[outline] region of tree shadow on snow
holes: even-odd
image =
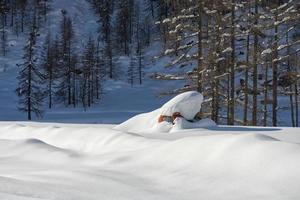
[[[279,131],[283,129],[277,128],[271,128],[249,127],[241,127],[221,126],[217,126],[215,127],[208,127],[204,129],[215,131],[222,131],[235,132],[239,132],[243,131],[247,132],[252,131]]]

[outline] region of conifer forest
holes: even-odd
[[[52,0],[0,0],[0,68],[13,68],[16,72],[17,86],[13,89],[18,98],[17,108],[29,120],[42,118],[47,115],[45,111],[54,108],[82,108],[86,111],[94,108],[106,95],[105,89],[108,85],[122,81],[133,87],[146,84],[144,82],[162,83],[156,99],[179,94],[186,91],[199,91],[204,95],[205,101],[199,117],[208,117],[219,124],[265,126],[281,126],[281,120],[289,120],[288,126],[299,127],[300,51],[300,2],[296,0],[129,0],[88,0],[91,12],[96,19],[93,25],[93,31],[88,30],[84,36],[79,34],[81,27],[76,24],[81,18],[67,10],[61,9],[55,12],[56,18],[49,15],[55,8]],[[10,38],[23,38],[22,48],[19,52]],[[13,53],[18,56],[13,66],[5,63],[6,58]],[[161,63],[161,68],[149,70],[153,62]],[[167,84],[173,87],[163,87]],[[126,65],[122,60],[126,59]]]

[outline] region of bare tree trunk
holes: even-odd
[[[293,96],[292,92],[293,94],[293,89],[291,85],[289,88],[290,92],[289,99],[290,97],[290,102],[291,116],[292,126],[295,127],[295,122],[294,109]]]
[[[231,54],[230,79],[230,100],[229,104],[230,104],[229,110],[230,114],[229,125],[234,125],[235,118],[234,113],[235,115],[235,0],[232,0],[231,3],[232,4],[231,7],[231,47],[232,49]]]
[[[266,59],[265,64],[266,62],[265,71],[265,75],[264,90],[264,114],[263,125],[266,126],[267,126],[267,115],[268,109],[267,104],[268,106],[267,102],[268,104],[268,68],[269,68],[268,64],[269,60],[267,55]]]
[[[100,41],[98,38],[97,43],[96,57],[96,99],[99,99],[100,97],[100,91],[99,93],[100,87],[100,75],[101,77],[100,72],[101,74],[100,69],[100,53],[99,55],[100,47]]]
[[[32,120],[32,114],[31,116],[32,108],[32,102],[31,98],[32,92],[32,64],[29,64],[28,67],[28,87],[27,91],[28,89],[27,110],[27,114],[28,120]],[[29,52],[29,60],[32,61],[33,53],[32,41],[30,41]]]
[[[278,49],[277,51],[278,45],[278,26],[279,25],[275,24],[275,38],[273,50],[273,58],[272,63],[273,63],[272,67],[273,75],[273,89],[272,87],[273,95],[272,114],[272,124],[273,126],[277,126],[277,115],[278,103],[277,96],[278,78],[278,64],[277,60],[276,62],[273,60],[277,59],[278,55]],[[275,11],[275,22],[277,22],[278,18],[278,8],[276,8]],[[279,6],[279,0],[277,0],[277,5],[275,6]]]
[[[91,101],[92,105],[94,102],[94,80],[95,82],[94,77],[94,73],[92,69],[91,76]]]
[[[214,78],[217,77],[220,75],[220,67],[221,67],[219,62],[216,63],[216,68],[214,71],[215,73],[213,78],[214,84],[214,92],[213,90],[214,96],[214,116],[213,120],[218,124],[219,118],[220,100],[220,92],[219,94],[220,89],[219,86],[220,82],[219,78]],[[220,27],[222,27],[222,16],[221,11],[218,11],[217,15],[215,20],[216,20],[217,25],[216,30],[216,40],[214,44],[221,44],[221,31]],[[216,48],[216,53],[219,54],[220,54],[221,49],[220,45],[217,45]]]
[[[13,27],[14,25],[14,21],[15,9],[15,5],[14,7],[13,3],[11,3],[11,21],[10,26]]]
[[[68,105],[71,105],[72,101],[71,94],[71,77],[72,73],[71,66],[71,43],[69,39],[68,44],[69,42],[68,47],[69,45],[68,54]]]
[[[296,115],[295,123],[296,121],[295,126],[298,127],[299,127],[299,114],[298,99],[298,82],[296,79],[295,88],[295,117]]]
[[[2,54],[5,58],[6,54],[6,50],[7,52],[6,45],[6,39],[7,35],[6,37],[5,25],[4,20],[3,18],[2,25],[2,39],[1,37],[2,41]]]
[[[112,79],[113,79],[113,64],[112,49],[112,44],[111,44],[112,42],[110,36],[108,36],[107,47],[108,54],[109,64],[109,78]],[[110,35],[110,31],[109,29],[109,33]]]
[[[88,87],[87,90],[88,103],[88,107],[91,107],[91,78],[90,77],[91,75],[89,71],[87,81],[88,86],[86,87]]]
[[[243,117],[243,125],[248,125],[248,100],[249,102],[248,92],[249,70],[249,62],[250,46],[250,36],[248,33],[247,38],[247,55],[246,60],[247,66],[245,70],[245,86],[244,90],[245,96],[244,108]]]
[[[249,98],[248,94],[249,70],[250,64],[249,60],[250,56],[250,33],[249,31],[247,35],[246,46],[246,51],[247,55],[246,56],[246,60],[247,66],[245,70],[245,85],[244,89],[245,97],[244,107],[243,118],[243,125],[246,126],[248,125],[248,106]],[[248,9],[247,11],[249,15],[251,12],[251,2],[247,3]],[[247,22],[248,28],[249,30],[251,23],[251,22],[249,18],[248,18]]]
[[[298,99],[298,79],[296,79],[295,86],[295,117],[296,115],[295,123],[296,121],[295,126],[298,127],[299,127],[299,114]],[[296,72],[298,72],[298,70],[297,70],[299,67],[299,56],[297,56],[298,52],[296,55]]]
[[[73,90],[72,97],[73,105],[74,109],[76,106],[76,102],[77,104],[76,99],[76,73],[74,73],[73,76],[73,82],[72,80],[73,84],[73,88],[72,86]]]
[[[142,47],[140,35],[140,17],[138,12],[137,27],[136,26],[137,41],[137,48],[138,54],[137,52],[138,58],[138,69],[139,79],[139,83],[141,86],[142,82]]]
[[[202,75],[203,71],[202,50],[202,16],[203,8],[202,1],[199,1],[199,11],[198,16],[199,14],[198,21],[198,65],[197,72],[198,76],[197,85],[197,90],[200,92],[202,92]]]
[[[254,35],[254,43],[253,62],[253,104],[252,121],[252,125],[255,126],[257,125],[257,90],[258,92],[257,83],[258,64],[258,35],[257,30],[255,30]],[[254,21],[255,27],[258,23],[258,0],[255,0],[255,23]]]
[[[53,76],[52,69],[50,69],[49,80],[49,90],[48,88],[49,92],[49,106],[48,106],[50,110],[52,107],[52,86]]]
[[[230,125],[230,74],[228,74],[227,79],[227,125]],[[227,63],[227,66],[226,66],[229,71],[229,63]]]
[[[28,120],[32,120],[31,113],[31,78],[32,68],[31,63],[28,68],[28,77],[29,75],[28,80],[28,98],[27,102],[28,100],[27,105],[27,114]],[[31,54],[30,52],[30,56],[31,58]]]
[[[295,127],[295,122],[294,111],[293,94],[293,87],[291,84],[289,87],[290,96],[289,94],[290,103],[291,115],[292,126]],[[287,55],[290,55],[289,39],[289,35],[287,31],[286,36],[286,44],[288,45],[287,50]],[[287,63],[287,68],[289,74],[292,70],[291,69],[290,62],[290,58],[288,58]]]
[[[24,30],[24,19],[25,13],[24,8],[22,8],[21,15],[21,31],[23,34]]]

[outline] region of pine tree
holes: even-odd
[[[134,5],[133,4],[133,0],[120,0],[122,1],[117,1],[118,7],[116,19],[116,24],[115,28],[117,37],[116,38],[117,44],[123,51],[125,55],[128,55],[130,46],[133,29],[133,9]]]
[[[135,72],[135,68],[137,64],[135,57],[132,54],[130,57],[130,61],[127,72],[128,81],[132,87],[134,84],[135,78],[136,76]]]
[[[59,83],[58,87],[57,96],[59,97],[60,101],[64,102],[67,106],[72,104],[72,77],[74,74],[74,66],[72,66],[71,57],[72,59],[73,47],[73,40],[74,36],[73,23],[71,19],[67,16],[67,12],[64,10],[62,10],[63,19],[61,23],[60,45],[61,60],[60,61],[59,66],[60,64],[59,75]]]
[[[115,71],[113,59],[113,40],[112,35],[113,37],[112,17],[113,11],[114,13],[115,1],[113,0],[93,0],[93,4],[97,13],[99,17],[99,21],[101,22],[101,27],[99,31],[100,36],[104,43],[104,48],[103,52],[104,58],[103,57],[105,64],[107,73],[109,78],[111,79],[115,78]]]
[[[133,19],[134,21],[134,25],[135,29],[133,34],[136,39],[136,44],[132,44],[134,45],[132,47],[134,52],[135,52],[133,56],[135,56],[136,57],[138,61],[137,63],[138,69],[137,67],[138,77],[138,83],[141,85],[143,81],[143,46],[141,32],[141,21],[140,4],[138,3],[136,3],[134,7],[134,15]],[[136,51],[135,49],[136,47]]]
[[[28,120],[32,120],[32,112],[38,117],[42,117],[42,112],[43,114],[42,108],[44,95],[41,87],[42,83],[42,74],[37,63],[37,55],[36,57],[37,50],[37,46],[36,42],[38,35],[37,28],[34,24],[28,38],[27,43],[24,49],[25,52],[23,58],[23,63],[19,65],[19,73],[18,77],[19,83],[19,88],[18,86],[17,91],[19,98],[19,105],[18,109],[22,112],[26,112]]]
[[[4,21],[2,21],[1,36],[1,51],[3,56],[6,56],[8,50],[7,37],[7,33],[4,23]]]
[[[83,64],[83,73],[81,91],[81,97],[83,105],[84,108],[89,107],[90,107],[93,102],[94,96],[94,87],[93,89],[94,84],[95,64],[95,50],[96,50],[94,42],[91,37],[90,37],[86,46],[83,59],[82,58]]]
[[[102,50],[100,48],[100,41],[98,37],[97,44],[95,54],[95,79],[94,83],[95,93],[96,99],[99,100],[102,92],[102,83],[105,77],[105,71],[103,57],[102,59],[103,54]]]
[[[4,0],[0,0],[0,6],[1,26],[0,33],[1,31],[1,51],[3,56],[6,56],[8,50],[7,39],[6,21],[6,14],[8,11],[8,7]]]
[[[47,93],[46,91],[48,98],[48,107],[51,109],[53,105],[54,85],[54,84],[56,77],[56,71],[55,52],[58,50],[56,50],[54,45],[53,44],[51,36],[51,33],[49,32],[46,37],[46,39],[44,43],[44,46],[42,60],[42,64],[44,71],[44,76],[45,80],[47,83]]]

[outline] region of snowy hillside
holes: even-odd
[[[139,135],[113,130],[111,125],[75,125],[1,122],[0,127],[0,198],[8,200],[59,199],[63,200],[74,199],[123,199],[182,200],[202,199],[209,200],[221,199],[228,200],[240,199],[249,200],[294,200],[300,198],[300,145],[299,129],[283,128],[226,127],[226,126],[203,129],[182,130],[172,134],[144,134]]]

